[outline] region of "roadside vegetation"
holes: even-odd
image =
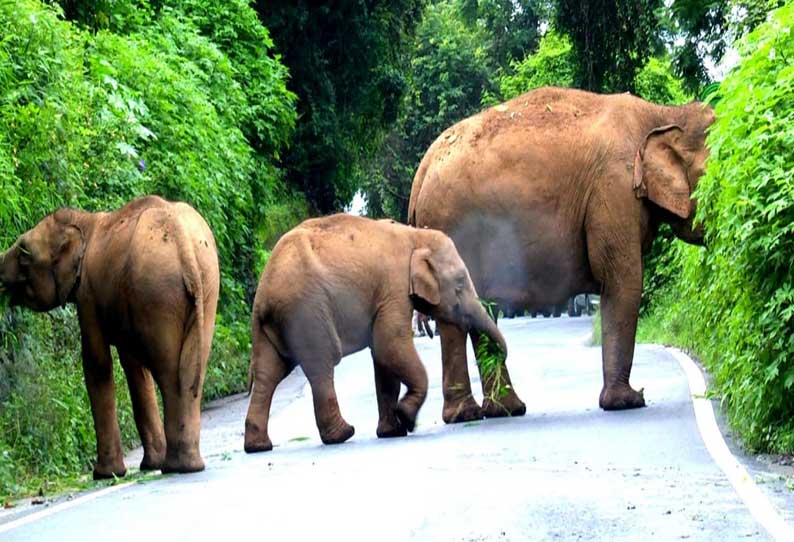
[[[740,65],[725,78],[714,98],[718,120],[707,137],[711,152],[707,173],[697,186],[698,217],[706,227],[708,248],[704,250],[676,243],[665,253],[654,271],[654,279],[663,286],[654,290],[640,328],[640,339],[679,345],[694,352],[714,376],[713,394],[721,399],[730,422],[750,449],[786,453],[794,451],[794,240],[794,60],[794,3],[773,12],[768,20],[736,44],[741,55]]]
[[[334,2],[247,0],[0,0],[0,250],[60,205],[107,211],[148,192],[191,203],[205,216],[217,236],[222,268],[220,311],[204,392],[207,400],[245,390],[248,361],[250,304],[260,272],[278,236],[304,217],[344,210],[357,191],[365,197],[367,215],[405,220],[412,176],[425,150],[444,128],[490,105],[544,85],[572,86],[600,92],[631,92],[658,103],[679,104],[710,91],[720,119],[709,136],[713,156],[699,190],[699,215],[708,229],[709,250],[686,247],[663,231],[647,258],[640,338],[677,344],[693,350],[716,376],[714,393],[723,399],[731,421],[753,449],[794,451],[794,335],[792,327],[792,154],[794,147],[792,6],[778,0],[643,0],[639,2],[575,2],[568,0],[421,0]],[[71,307],[42,315],[0,305],[0,500],[54,488],[89,471],[95,452],[94,431],[80,363],[78,323]],[[137,443],[123,372],[115,372],[124,445]],[[708,66],[718,63],[737,38],[741,61],[714,93]]]
[[[154,193],[193,204],[209,222],[217,238],[223,272],[220,315],[204,393],[207,400],[245,389],[248,360],[248,300],[256,282],[251,270],[262,267],[266,254],[261,238],[276,234],[306,213],[306,202],[286,185],[276,159],[286,145],[295,124],[295,95],[287,89],[287,69],[275,55],[269,35],[245,1],[225,2],[223,10],[196,2],[164,2],[156,10],[147,3],[90,3],[91,9],[75,9],[75,3],[63,3],[67,11],[33,0],[0,3],[0,158],[0,246],[7,248],[18,235],[61,205],[94,210],[110,210],[141,194]],[[25,494],[46,487],[46,482],[87,472],[95,456],[95,436],[81,368],[79,327],[72,307],[42,315],[3,306],[0,315],[0,496]],[[123,371],[115,371],[124,444],[134,445],[136,437]]]

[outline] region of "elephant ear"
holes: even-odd
[[[427,248],[419,248],[412,252],[410,263],[410,295],[418,297],[433,306],[437,305],[441,302],[439,284],[432,267],[431,259],[431,251]]]
[[[82,232],[76,225],[60,222],[57,213],[52,233],[53,237],[51,245],[52,253],[53,277],[54,278],[58,305],[64,305],[79,279],[83,257],[85,250],[85,240]]]
[[[635,155],[633,185],[637,198],[646,197],[661,207],[684,219],[689,218],[691,211],[691,189],[687,177],[686,166],[680,141],[683,134],[682,128],[677,125],[667,125],[656,128],[649,133]]]

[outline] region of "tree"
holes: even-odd
[[[339,210],[349,203],[360,182],[358,177],[364,164],[373,153],[388,129],[398,118],[399,105],[407,87],[404,73],[408,66],[406,55],[414,29],[420,17],[424,0],[398,0],[386,3],[375,0],[280,1],[258,0],[255,6],[260,18],[270,30],[277,48],[290,71],[289,88],[297,94],[299,119],[290,149],[282,156],[288,182],[305,193],[314,208],[321,213]]]
[[[688,92],[696,93],[711,80],[706,67],[707,62],[717,64],[722,58],[729,44],[739,37],[752,30],[764,21],[769,11],[783,5],[783,0],[674,0],[665,12],[667,17],[666,25],[678,43],[674,43],[674,64],[677,72],[683,79]]]
[[[599,92],[635,91],[634,82],[637,71],[643,66],[649,57],[661,50],[659,24],[655,13],[663,4],[662,0],[639,0],[635,1],[619,0],[556,0],[555,27],[570,37],[577,61],[577,71],[573,86]]]
[[[543,0],[459,0],[461,16],[468,25],[480,25],[485,32],[488,42],[489,57],[502,69],[509,71],[511,62],[524,57],[536,49],[540,36],[540,24],[548,8]]]
[[[367,198],[367,212],[372,216],[388,216],[405,221],[412,177],[421,158],[434,139],[447,127],[481,109],[481,103],[486,92],[495,90],[494,77],[497,68],[487,52],[487,35],[481,27],[466,25],[454,1],[433,3],[427,7],[423,21],[417,29],[411,63],[410,86],[399,123],[389,134],[384,145],[370,167],[364,188]]]
[[[541,40],[538,49],[535,53],[528,55],[519,61],[514,61],[511,65],[513,73],[502,76],[500,82],[500,91],[504,99],[509,99],[535,88],[546,86],[555,86],[568,87],[572,86],[577,68],[570,39],[553,31],[549,31]]]

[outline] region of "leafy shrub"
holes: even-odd
[[[569,37],[551,30],[541,40],[537,51],[527,56],[523,59],[512,63],[514,73],[505,75],[501,78],[500,85],[501,94],[505,100],[509,99],[539,87],[548,86],[572,87],[576,68],[576,62]]]
[[[641,97],[653,103],[668,105],[679,105],[691,101],[691,97],[684,91],[681,80],[675,76],[669,60],[651,57],[645,65],[638,71],[634,83],[636,94]]]
[[[722,398],[729,420],[753,450],[794,451],[794,250],[794,186],[791,175],[794,163],[794,4],[772,12],[769,20],[739,42],[742,63],[722,83],[716,108],[717,120],[707,137],[711,152],[707,173],[697,186],[698,218],[706,225],[708,250],[679,246],[675,256],[681,271],[664,294],[653,303],[651,318],[663,328],[654,335],[669,335],[674,342],[695,350],[715,376],[715,390]]]

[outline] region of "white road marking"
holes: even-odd
[[[747,471],[731,453],[718,427],[712,405],[709,399],[705,398],[706,388],[704,376],[695,362],[680,350],[673,348],[666,348],[679,363],[686,375],[688,380],[698,427],[702,438],[711,457],[724,473],[756,521],[762,525],[772,537],[779,541],[794,541],[794,528],[787,524],[777,510],[758,487]]]
[[[37,521],[54,514],[118,491],[122,489],[135,484],[137,482],[127,482],[105,488],[88,494],[47,508],[39,512],[32,513],[10,522],[0,525],[0,534],[33,522]]]

